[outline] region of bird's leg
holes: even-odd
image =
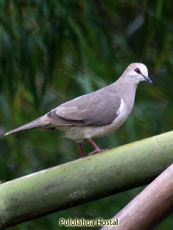
[[[97,153],[103,151],[103,150],[99,148],[95,142],[90,138],[86,139],[88,140],[88,143],[89,141],[94,148],[94,151],[90,153],[89,154],[89,155]]]
[[[85,156],[84,153],[82,143],[78,143],[78,147],[82,158],[83,157]]]

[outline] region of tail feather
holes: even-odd
[[[7,132],[8,133],[3,134],[6,136],[20,131],[33,129],[38,128],[39,128],[49,125],[49,122],[47,118],[47,115],[43,115],[43,116],[33,121],[22,126]]]

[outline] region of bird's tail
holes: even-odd
[[[8,133],[3,134],[6,136],[20,131],[33,129],[38,128],[45,127],[43,126],[48,126],[49,124],[49,122],[47,118],[47,115],[43,115],[43,116],[33,121],[22,126],[7,132]]]

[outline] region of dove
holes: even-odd
[[[18,128],[12,130],[4,134],[6,136],[17,132],[27,130],[39,128],[39,129],[52,130],[61,130],[65,134],[64,136],[69,139],[75,141],[78,145],[80,151],[81,157],[84,157],[83,144],[84,141],[87,141],[93,146],[94,150],[91,154],[103,151],[103,150],[99,148],[93,139],[107,135],[113,132],[119,128],[126,120],[130,114],[133,108],[135,99],[136,90],[139,83],[143,81],[147,81],[148,83],[152,84],[152,80],[148,77],[148,70],[146,66],[142,63],[131,63],[125,70],[119,78],[113,83],[94,92],[83,95],[76,98],[72,100],[66,102],[53,109],[44,115],[35,120],[28,123]]]

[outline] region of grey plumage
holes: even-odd
[[[110,85],[96,91],[76,98],[70,101],[64,103],[60,105],[46,114],[35,120],[25,125],[10,131],[4,135],[7,135],[24,130],[31,129],[39,128],[46,129],[59,129],[65,132],[65,136],[70,139],[74,140],[78,143],[90,138],[102,136],[106,135],[112,132],[118,128],[127,118],[131,111],[133,107],[135,98],[135,94],[137,86],[140,81],[149,81],[151,84],[151,81],[148,76],[148,71],[145,65],[141,63],[134,63],[129,65],[122,75],[117,81]]]
[[[110,85],[110,86],[105,87],[95,92],[81,96],[75,99],[65,103],[59,106],[47,114],[48,118],[53,119],[55,119],[55,123],[58,116],[59,119],[59,117],[67,121],[67,125],[74,125],[74,122],[77,122],[77,125],[84,126],[101,126],[106,125],[110,123],[114,120],[117,115],[117,111],[120,105],[120,97],[118,97],[114,91],[114,85]]]
[[[48,124],[49,126],[49,124],[48,120],[47,120],[45,115],[35,120],[24,125],[10,131],[4,134],[6,136],[20,131],[33,129],[38,128],[46,127]]]
[[[27,124],[15,129],[8,132],[4,135],[9,135],[13,133],[25,130],[33,129],[37,128],[50,129],[56,128],[58,126],[95,126],[95,127],[107,125],[113,121],[117,115],[118,108],[120,107],[120,101],[121,103],[120,97],[118,97],[114,91],[114,85],[112,84],[101,89],[95,92],[91,93],[78,97],[75,99],[62,104],[39,118]],[[109,93],[109,98],[108,96]]]

